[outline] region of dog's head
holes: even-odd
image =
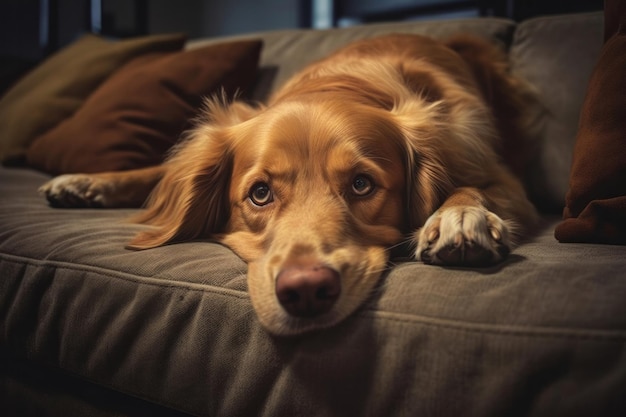
[[[169,160],[170,168],[152,196],[142,221],[158,227],[138,234],[130,247],[147,248],[172,242],[211,237],[226,245],[249,263],[248,286],[252,303],[263,326],[274,334],[289,335],[333,325],[347,317],[368,298],[389,261],[389,248],[401,242],[407,231],[421,225],[438,203],[437,178],[443,176],[435,157],[430,157],[428,145],[417,153],[415,141],[407,141],[409,135],[429,138],[433,125],[428,102],[421,102],[424,126],[413,116],[410,123],[397,105],[373,105],[342,100],[340,93],[337,99],[318,100],[314,94],[306,100],[284,100],[267,108],[255,109],[239,104],[223,109],[213,104],[210,110],[212,121],[200,124]]]
[[[299,74],[277,93],[267,107],[256,108],[237,102],[227,107],[213,101],[190,138],[177,147],[168,162],[167,172],[148,201],[148,207],[140,221],[157,227],[139,234],[129,246],[141,249],[198,238],[213,238],[228,246],[249,263],[248,285],[252,303],[263,326],[274,334],[296,334],[339,323],[365,301],[377,283],[389,259],[389,248],[402,241],[404,234],[421,227],[456,185],[463,184],[486,184],[490,177],[485,173],[488,162],[495,159],[490,141],[496,138],[491,115],[480,94],[472,72],[453,50],[426,38],[402,37],[379,41],[374,46],[361,44]],[[377,56],[400,41],[401,45],[382,62]]]
[[[262,323],[274,333],[284,334],[295,333],[336,323],[356,309],[372,290],[387,262],[387,248],[401,241],[405,227],[407,155],[398,129],[380,110],[329,101],[324,102],[287,103],[273,107],[232,129],[232,174],[229,187],[230,205],[229,219],[221,241],[249,262],[249,292],[256,311]]]

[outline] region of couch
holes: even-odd
[[[402,258],[394,259],[371,298],[356,313],[335,327],[295,337],[275,337],[263,330],[256,318],[246,291],[246,264],[226,248],[208,241],[189,242],[137,252],[124,249],[125,243],[142,227],[125,222],[136,210],[52,209],[36,191],[53,174],[22,165],[0,168],[0,409],[5,416],[593,416],[626,416],[626,251],[623,246],[591,242],[561,243],[555,237],[570,185],[570,170],[586,88],[603,46],[603,13],[599,12],[534,18],[520,23],[497,18],[376,24],[329,30],[288,30],[217,39],[198,39],[186,42],[186,51],[238,40],[260,39],[264,42],[254,77],[244,97],[260,101],[301,66],[354,39],[392,32],[420,33],[438,37],[465,31],[487,36],[503,46],[511,58],[512,70],[533,85],[545,108],[537,151],[527,178],[528,191],[543,216],[540,229],[500,264],[484,268],[454,268],[430,266]]]

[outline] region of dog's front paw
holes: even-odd
[[[39,188],[39,192],[45,196],[51,206],[55,207],[64,208],[75,207],[79,208],[90,207],[101,207],[106,206],[106,185],[102,182],[89,175],[83,174],[67,174],[56,177],[49,181]]]
[[[463,266],[487,266],[499,262],[509,254],[511,248],[510,231],[511,226],[495,214],[481,207],[465,206],[455,206],[441,209],[432,215],[417,233],[417,243],[416,258],[428,264]]]

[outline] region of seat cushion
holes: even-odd
[[[35,190],[48,178],[33,171],[0,169],[0,345],[18,358],[66,372],[114,390],[194,415],[360,415],[366,411],[375,415],[517,415],[521,409],[524,415],[612,415],[626,408],[622,394],[626,376],[626,365],[622,359],[626,342],[626,261],[621,248],[602,245],[560,245],[551,235],[558,218],[548,219],[540,236],[516,249],[503,264],[483,269],[443,268],[396,260],[367,304],[339,326],[300,337],[284,338],[270,336],[259,325],[247,295],[246,264],[225,247],[207,241],[183,243],[139,252],[124,249],[124,245],[140,227],[124,222],[135,210],[51,209]]]

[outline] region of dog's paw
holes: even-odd
[[[428,264],[459,266],[485,266],[494,264],[499,262],[509,254],[511,247],[510,231],[511,226],[495,214],[481,207],[461,206],[455,206],[441,209],[432,215],[417,233],[417,243],[416,258]]]
[[[67,174],[56,177],[49,181],[39,188],[39,192],[45,196],[52,207],[69,208],[101,207],[106,206],[107,187],[105,183],[89,175],[83,174]]]

